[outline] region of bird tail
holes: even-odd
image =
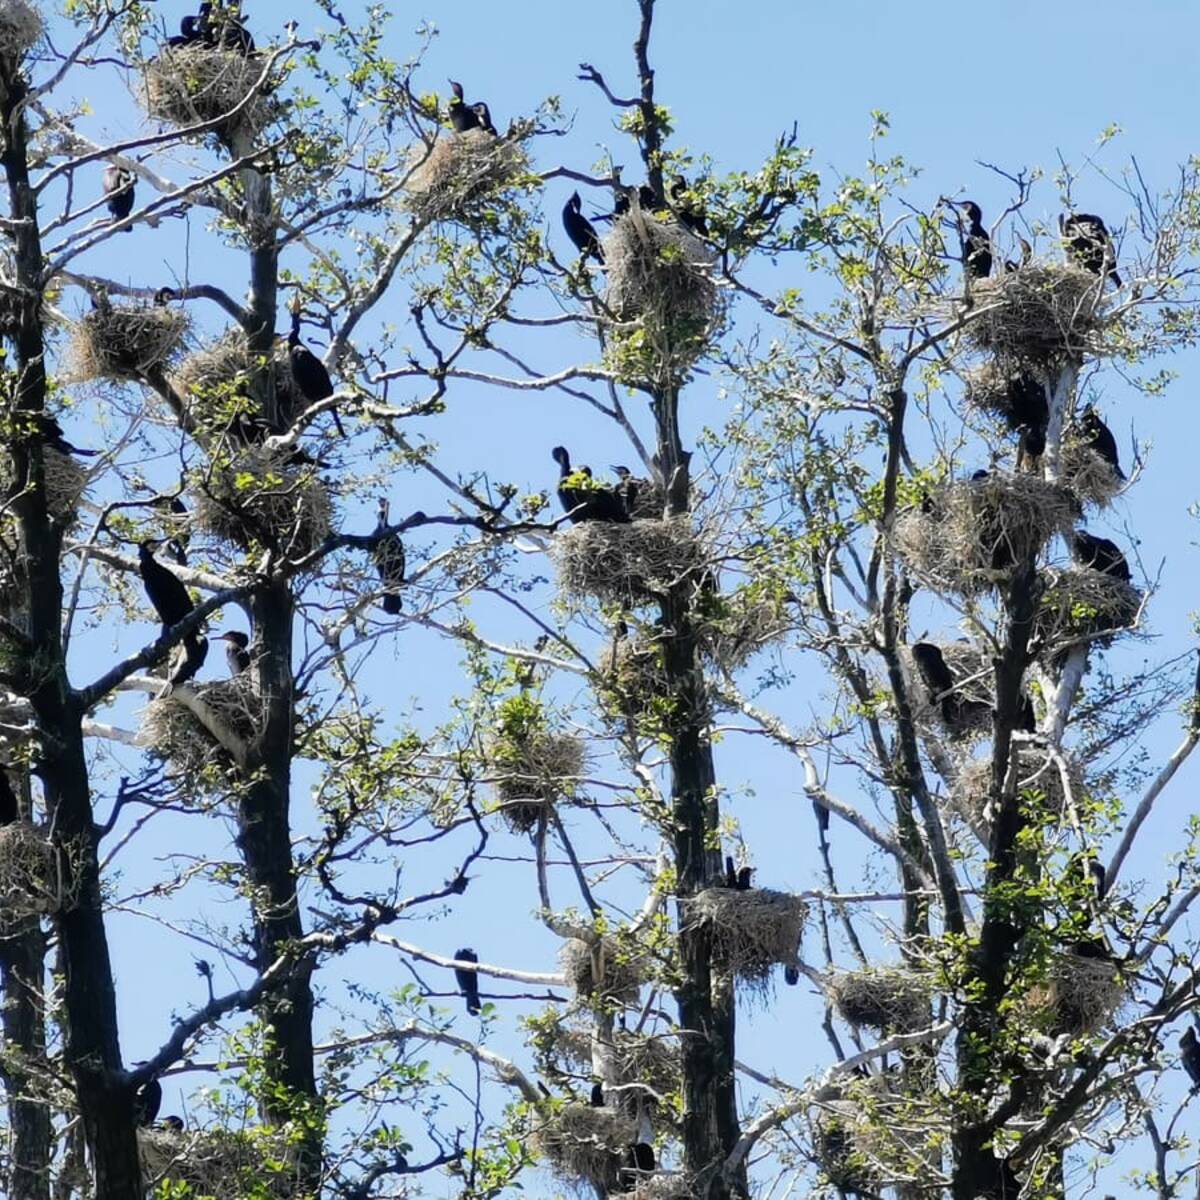
[[[390,615],[398,615],[402,610],[402,606],[401,597],[394,593],[388,593],[383,596],[382,605],[384,612]]]
[[[1113,269],[1109,273],[1109,278],[1116,287],[1120,288],[1122,285],[1122,280],[1117,270]]]

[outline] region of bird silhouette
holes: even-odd
[[[1192,1083],[1191,1093],[1194,1094],[1200,1091],[1200,1042],[1198,1042],[1195,1029],[1190,1025],[1181,1037],[1179,1044],[1181,1055],[1181,1062]]]
[[[482,1010],[478,987],[478,974],[470,968],[455,967],[454,974],[457,986],[465,1001],[468,1014],[476,1015]],[[478,963],[477,954],[471,948],[461,948],[455,952],[455,959],[462,962]]]
[[[0,827],[12,824],[19,820],[20,814],[18,800],[6,769],[0,764]]]
[[[135,176],[131,170],[114,164],[105,169],[103,180],[103,184],[108,210],[114,220],[123,220],[131,214],[135,200]],[[132,226],[125,231],[132,232]]]
[[[585,260],[590,256],[594,257],[600,265],[604,263],[604,256],[599,237],[594,226],[582,213],[582,199],[576,190],[564,206],[562,213],[563,226],[569,238]]]
[[[959,202],[968,219],[968,228],[964,238],[964,247],[962,260],[965,274],[972,280],[980,280],[988,277],[992,271],[993,259],[990,237],[982,222],[982,213],[978,204],[970,200]]]
[[[383,611],[390,615],[397,615],[403,610],[399,590],[405,583],[406,557],[403,544],[397,532],[387,532],[388,523],[389,503],[386,498],[379,498],[376,533],[384,535],[371,546],[371,556],[376,566],[381,581],[387,589],[382,598]]]
[[[478,114],[465,102],[463,85],[457,81],[449,80],[452,96],[448,104],[447,115],[453,129],[460,133],[473,129],[479,128],[480,124]]]
[[[139,570],[146,594],[163,625],[164,633],[192,612],[194,605],[186,587],[173,573],[154,558],[152,551],[153,542],[146,541],[139,545]]]
[[[219,635],[218,640],[226,641],[225,654],[231,676],[236,676],[247,670],[251,663],[251,657],[249,651],[249,638],[246,633],[239,631],[227,631]]]
[[[1059,214],[1060,233],[1069,258],[1078,266],[1094,274],[1108,277],[1116,286],[1121,287],[1121,279],[1115,267],[1116,255],[1110,234],[1103,220],[1094,214]]]
[[[1109,428],[1093,407],[1089,406],[1083,410],[1080,420],[1080,428],[1085,444],[1109,465],[1118,479],[1124,480],[1125,476],[1120,467],[1118,449],[1115,438]]]
[[[1078,564],[1129,583],[1131,579],[1131,572],[1123,553],[1111,540],[1091,535],[1084,531],[1076,531],[1071,540],[1072,556]]]
[[[163,1095],[161,1084],[156,1080],[149,1080],[138,1089],[134,1099],[134,1114],[137,1125],[146,1129],[154,1123],[162,1103]]]

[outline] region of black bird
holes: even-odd
[[[1096,891],[1097,899],[1103,899],[1107,889],[1107,880],[1105,866],[1096,859],[1089,859],[1088,866]]]
[[[1020,261],[1005,260],[1005,272],[1012,273],[1027,265],[1032,261],[1033,253],[1033,246],[1022,236],[1018,234],[1017,239],[1021,253]]]
[[[498,132],[492,121],[488,105],[484,102],[477,102],[470,107],[476,118],[480,129],[493,136],[498,136]]]
[[[752,885],[752,880],[753,868],[749,867],[743,867],[737,871],[736,884],[737,890],[747,891],[751,889]]]
[[[796,966],[790,965],[785,967],[784,977],[785,983],[789,986],[794,986],[798,985],[800,976],[799,970]]]
[[[629,1166],[638,1172],[650,1173],[655,1170],[656,1163],[653,1148],[648,1142],[638,1142],[630,1147],[629,1160]]]
[[[1115,267],[1116,257],[1111,237],[1103,220],[1094,214],[1060,214],[1059,221],[1060,233],[1068,255],[1078,266],[1094,274],[1108,277],[1116,286],[1121,287],[1121,279]]]
[[[982,215],[980,207],[973,201],[968,200],[960,202],[960,206],[965,212],[970,224],[964,239],[963,265],[966,275],[973,280],[980,280],[988,277],[992,271],[993,259],[990,238],[982,223]]]
[[[724,887],[731,889],[736,889],[738,885],[737,871],[732,856],[725,855],[725,878]]]
[[[182,1118],[176,1115],[168,1115],[159,1122],[159,1127],[164,1131],[178,1134],[183,1132],[186,1127]]]
[[[456,983],[465,1000],[468,1014],[477,1015],[481,1009],[477,973],[472,969],[455,967],[454,972]],[[479,961],[476,954],[471,948],[463,948],[456,951],[455,960],[474,963]]]
[[[217,638],[226,642],[225,654],[231,676],[236,676],[249,669],[251,658],[248,648],[249,644],[249,636],[242,631],[226,631]]]
[[[1009,427],[1015,431],[1024,426],[1044,430],[1048,423],[1049,413],[1045,390],[1040,378],[1029,372],[1020,372],[1008,378],[1004,414]]]
[[[939,647],[931,643],[922,642],[911,645],[911,653],[925,684],[931,701],[938,704],[945,724],[953,735],[978,724],[989,710],[983,702],[962,697],[954,691],[955,683],[953,674],[947,665]]]
[[[1119,465],[1119,457],[1116,441],[1110,429],[1100,417],[1093,407],[1089,406],[1081,414],[1080,427],[1087,446],[1111,466],[1118,479],[1124,480],[1125,476]]]
[[[629,523],[631,519],[620,496],[615,488],[593,483],[589,486],[591,479],[591,469],[585,466],[572,469],[568,452],[563,446],[557,446],[552,451],[552,456],[560,468],[559,499],[574,524],[589,520],[617,523]],[[583,476],[588,482],[581,486],[564,486],[563,482],[573,475]]]
[[[174,49],[197,44],[204,40],[204,30],[198,16],[190,15],[182,17],[179,27],[180,34],[168,38],[167,46]]]
[[[0,826],[9,825],[19,820],[19,807],[17,798],[6,769],[0,765]]]
[[[152,1125],[156,1118],[162,1102],[163,1096],[161,1084],[156,1080],[150,1080],[139,1088],[134,1099],[134,1114],[138,1126],[146,1128]]]
[[[605,1102],[603,1086],[601,1082],[596,1082],[592,1085],[590,1097],[590,1106],[596,1108],[605,1107]]]
[[[1185,1031],[1180,1040],[1181,1062],[1193,1085],[1191,1089],[1193,1094],[1200,1090],[1200,1048],[1194,1027],[1189,1026]]]
[[[154,558],[150,541],[139,544],[139,570],[146,594],[163,624],[164,632],[187,616],[195,608],[185,585],[173,573]]]
[[[253,38],[242,23],[239,4],[227,8],[223,6],[214,15],[211,3],[201,3],[199,20],[203,35],[211,48],[233,51],[248,57],[254,54],[256,48]]]
[[[56,419],[46,414],[38,414],[34,419],[39,433],[45,446],[64,454],[72,454],[87,457],[95,457],[99,451],[76,447],[65,438],[63,429]]]
[[[1072,535],[1071,546],[1072,554],[1079,565],[1090,568],[1128,583],[1131,582],[1131,572],[1123,553],[1111,540],[1091,535],[1084,531],[1077,531]]]
[[[376,534],[385,534],[371,548],[371,555],[383,584],[389,589],[382,597],[382,605],[384,612],[390,615],[398,615],[402,609],[401,598],[397,590],[405,584],[406,559],[403,543],[396,532],[385,533],[388,526],[389,503],[386,498],[379,498]]]
[[[108,210],[114,220],[123,220],[131,214],[135,200],[135,174],[127,168],[111,164],[104,172],[103,185]],[[126,231],[132,231],[130,226]]]
[[[319,358],[304,345],[300,338],[301,317],[299,303],[292,307],[291,328],[287,340],[292,378],[302,397],[309,403],[314,403],[330,397],[334,394],[334,387],[329,372]],[[336,410],[331,410],[339,436],[346,437]]]
[[[1018,728],[1027,733],[1035,733],[1037,729],[1037,722],[1035,706],[1029,695],[1023,694],[1021,698],[1018,720]]]
[[[1046,445],[1046,431],[1044,426],[1033,426],[1026,424],[1019,427],[1018,458],[1019,465],[1031,470],[1044,453]]]
[[[184,684],[194,678],[205,662],[208,651],[208,639],[197,633],[193,633],[185,638],[182,644],[177,649],[173,665],[168,676],[168,684],[172,687]]]
[[[453,129],[460,133],[480,127],[479,117],[472,107],[467,105],[464,100],[463,84],[450,79],[452,97],[448,104],[447,115]]]
[[[676,175],[670,187],[669,192],[675,214],[680,223],[691,232],[701,236],[707,236],[709,232],[703,211],[695,201],[687,197],[688,183],[682,175]]]
[[[828,832],[830,825],[830,814],[828,809],[817,801],[813,799],[812,804],[813,811],[817,821],[819,831],[822,833]]]
[[[582,213],[582,200],[577,190],[564,206],[562,214],[563,225],[567,235],[585,260],[590,256],[594,256],[601,265],[604,261],[603,251],[595,227]]]
[[[617,190],[614,202],[613,217],[618,218],[627,214],[630,210],[633,196],[636,194],[640,208],[645,212],[652,212],[659,211],[662,207],[652,187],[647,184],[642,184],[636,188],[623,186]]]
[[[177,524],[177,518],[187,518],[189,514],[186,507],[178,496],[157,495],[150,502],[151,506],[168,516],[171,527]],[[166,551],[178,565],[187,566],[187,552],[191,537],[185,530],[173,533],[163,546]]]

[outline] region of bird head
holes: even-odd
[[[451,79],[449,81],[452,93],[458,102],[463,102],[464,96],[464,90],[462,84]]]
[[[246,649],[249,644],[249,638],[246,633],[239,631],[226,631],[219,635],[218,640],[226,641],[242,649]]]
[[[565,469],[570,469],[570,461],[568,452],[564,446],[557,446],[552,449],[551,455],[555,462]]]
[[[964,200],[957,203],[963,209],[969,221],[973,223],[981,223],[982,213],[980,206],[975,202],[971,200]]]
[[[610,465],[610,469],[616,474],[619,479],[625,480],[631,477],[632,473],[629,467],[622,465]]]
[[[160,1124],[164,1129],[174,1133],[182,1133],[185,1127],[184,1122],[178,1115],[169,1115],[161,1119]]]
[[[153,299],[155,306],[162,307],[172,300],[177,299],[177,292],[169,287],[165,286],[159,288],[155,293]]]
[[[575,212],[580,212],[582,205],[580,194],[576,191],[571,196],[568,202],[568,206]]]

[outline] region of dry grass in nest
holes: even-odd
[[[834,971],[827,974],[824,981],[824,990],[843,1020],[854,1026],[871,1028],[882,1034],[922,1029],[928,1024],[931,992],[928,979],[918,973],[902,968],[872,967],[851,971]]]
[[[193,782],[220,787],[224,782],[225,773],[234,769],[234,760],[193,713],[176,699],[168,696],[151,701],[144,709],[139,739],[150,751],[171,764]],[[193,688],[198,698],[226,728],[244,740],[252,738],[257,731],[262,707],[247,674],[243,673],[231,679],[200,683]]]
[[[1050,812],[1061,813],[1068,801],[1059,764],[1042,748],[1030,742],[1017,746],[1017,793],[1033,792],[1041,797],[1040,803]],[[969,760],[961,766],[954,784],[955,796],[963,810],[982,819],[987,808],[991,789],[992,765],[990,758]],[[1077,801],[1083,796],[1084,780],[1079,765],[1069,758],[1065,760],[1071,796]]]
[[[41,17],[35,7],[23,0],[0,0],[0,56],[11,62],[19,60],[41,36],[43,26]]]
[[[982,479],[950,483],[925,502],[898,515],[891,534],[892,547],[914,574],[932,586],[970,595],[1006,581],[1014,564],[1037,554],[1054,534],[1069,534],[1077,514],[1077,503],[1067,490],[1033,475],[992,472]]]
[[[573,989],[577,998],[586,1000],[593,1005],[602,1004],[631,1005],[637,1003],[641,987],[647,976],[647,963],[630,947],[611,937],[604,937],[593,943],[575,938],[568,939],[560,950],[559,957],[560,966],[569,986]]]
[[[576,780],[583,774],[586,759],[582,740],[574,735],[542,731],[535,731],[520,737],[500,736],[492,743],[487,754],[489,764],[496,773],[495,784],[500,815],[515,833],[528,833],[537,827],[545,806],[573,794]]]
[[[621,1190],[622,1174],[628,1149],[636,1141],[637,1129],[631,1119],[609,1107],[594,1107],[580,1103],[572,1102],[539,1110],[533,1137],[538,1151],[564,1180],[573,1183],[586,1182],[595,1187],[601,1195],[609,1195]]]
[[[1104,278],[1069,264],[1031,263],[1014,272],[999,274],[973,284],[972,293],[976,314],[963,333],[977,347],[1010,362],[1025,360],[1040,363],[1060,357],[1078,358],[1102,352]]]
[[[813,1130],[813,1151],[822,1172],[831,1185],[845,1193],[877,1194],[879,1175],[864,1148],[862,1135],[864,1124],[855,1106],[849,1102],[835,1101],[817,1116]]]
[[[1120,493],[1125,483],[1113,469],[1110,463],[1088,446],[1068,435],[1063,441],[1060,454],[1060,475],[1062,482],[1081,502],[1104,508]]]
[[[1052,1035],[1066,1033],[1076,1037],[1099,1033],[1117,1013],[1129,990],[1115,963],[1102,958],[1087,957],[1073,952],[1065,952],[1057,957],[1051,966],[1046,982],[1031,989],[1028,998]]]
[[[178,351],[189,325],[187,314],[182,308],[165,305],[102,305],[84,316],[72,329],[71,362],[73,375],[82,380],[104,378],[116,380],[140,380],[151,370],[165,366]]]
[[[55,847],[41,828],[20,819],[0,828],[0,934],[10,933],[30,919],[67,910],[74,906],[76,898],[71,889],[78,877],[79,862],[63,861],[67,851]]]
[[[519,141],[495,136],[479,128],[461,132],[442,132],[432,146],[417,145],[410,154],[410,172],[405,184],[408,208],[420,223],[472,216],[479,203],[514,181],[529,169],[528,158]]]
[[[222,1200],[236,1200],[240,1197],[271,1197],[275,1200],[290,1200],[302,1192],[302,1179],[291,1148],[283,1135],[274,1131],[174,1131],[158,1129],[138,1129],[137,1134],[139,1155],[147,1185],[153,1189],[163,1179],[190,1186],[189,1194],[218,1197]]]
[[[738,889],[711,887],[687,901],[686,911],[688,924],[703,924],[709,927],[714,962],[752,987],[764,989],[768,986],[772,969],[776,964],[793,965],[798,961],[798,950],[808,911],[807,903],[792,894],[764,888]]]
[[[1133,625],[1142,604],[1142,594],[1130,584],[1114,576],[1089,568],[1070,567],[1050,569],[1042,573],[1043,592],[1035,621],[1035,633],[1044,642],[1044,655],[1053,660],[1065,644],[1075,639],[1116,632]]]
[[[620,637],[610,643],[599,657],[597,665],[601,694],[614,710],[629,719],[652,716],[661,701],[671,701],[674,689],[666,670],[661,647],[652,640],[648,641],[638,637]]]
[[[333,510],[329,489],[312,466],[285,466],[280,458],[261,450],[248,450],[223,463],[214,460],[195,481],[193,492],[195,501],[194,526],[247,550],[256,545],[270,545],[286,558],[300,558],[318,548],[330,534]]]
[[[70,455],[48,446],[43,446],[43,477],[45,481],[47,507],[52,518],[57,522],[68,525],[74,522],[77,515],[79,501],[88,485],[88,470]],[[15,483],[12,461],[7,453],[0,453],[0,491],[8,492]],[[5,545],[11,544],[4,535]]]
[[[696,629],[701,649],[713,662],[726,671],[736,670],[757,653],[786,635],[794,624],[789,615],[786,602],[780,597],[752,588],[742,588],[726,594],[707,594],[702,597]]]
[[[250,131],[262,128],[270,118],[272,106],[269,100],[261,94],[253,98],[233,117],[227,116],[252,93],[262,74],[262,61],[234,51],[198,46],[164,47],[158,55],[146,63],[144,104],[149,117],[181,127],[225,119],[221,130],[226,136],[235,130]]]
[[[587,521],[557,532],[549,551],[556,562],[561,590],[572,598],[591,597],[626,609],[647,603],[689,577],[698,587],[705,575],[706,554],[687,517],[682,516],[659,520],[641,520],[627,524]]]
[[[661,1174],[642,1180],[626,1193],[630,1200],[696,1200],[696,1193],[688,1187],[685,1179],[679,1175]]]

